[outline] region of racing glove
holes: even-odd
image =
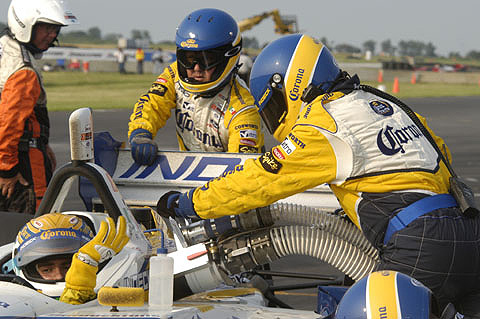
[[[191,189],[191,190],[185,193],[181,193],[177,191],[172,191],[168,192],[161,196],[161,197],[157,203],[157,212],[163,217],[168,219],[169,217],[176,218],[174,217],[191,218],[200,219],[200,218],[195,211],[192,199],[195,189]]]
[[[137,164],[142,165],[151,165],[155,162],[157,155],[158,151],[158,147],[156,143],[152,139],[152,134],[148,131],[144,129],[136,129],[131,133],[130,138],[131,151],[132,157]]]
[[[126,224],[124,216],[119,216],[117,224],[117,228],[115,228],[115,224],[112,218],[108,217],[106,222],[102,220],[100,228],[96,236],[86,244],[80,248],[77,254],[77,258],[84,263],[96,267],[101,263],[117,254],[126,245],[129,240],[129,238],[126,232]]]
[[[91,241],[86,244],[73,256],[71,265],[65,277],[65,288],[59,300],[71,304],[82,304],[96,298],[96,294],[94,290],[96,283],[96,275],[98,268],[98,264],[119,252],[125,245],[129,239],[126,233],[126,225],[124,216],[120,216],[117,223],[117,229],[115,229],[115,225],[112,219],[108,217],[107,222],[103,221],[97,234]]]

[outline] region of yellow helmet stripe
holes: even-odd
[[[398,300],[396,281],[397,274],[395,272],[385,271],[371,273],[369,276],[366,289],[367,289],[366,299],[367,315],[367,319],[400,319],[402,318]],[[375,296],[375,298],[370,298],[370,296]]]
[[[316,44],[312,38],[307,36],[302,36],[298,43],[289,65],[285,77],[285,82],[287,85],[285,88],[285,92],[289,100],[289,104],[294,104],[298,107],[297,103],[301,104],[302,102],[300,98],[303,91],[310,82],[314,72],[316,64],[320,56],[321,50],[324,46]]]

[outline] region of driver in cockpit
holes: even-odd
[[[18,233],[12,254],[15,274],[29,282],[34,288],[47,295],[71,304],[81,304],[96,298],[95,288],[96,284],[96,275],[103,262],[108,260],[122,250],[129,240],[126,230],[126,222],[123,216],[119,216],[116,227],[112,218],[108,217],[106,221],[102,221],[98,232],[95,236],[91,229],[84,220],[77,216],[57,213],[49,213],[29,221]]]

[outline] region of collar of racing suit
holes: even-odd
[[[350,93],[354,90],[360,88],[360,79],[356,74],[351,76],[345,71],[341,71],[333,81],[329,84],[330,88],[325,91],[321,87],[326,83],[320,83],[319,85],[309,84],[302,94],[301,100],[306,103],[310,103],[318,97],[326,94],[330,96],[332,94],[330,93],[339,92],[344,94],[342,96]]]

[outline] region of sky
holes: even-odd
[[[455,1],[437,0],[367,0],[361,1],[345,0],[331,1],[315,0],[311,1],[259,0],[255,1],[247,0],[234,1],[230,0],[178,0],[174,1],[158,0],[66,0],[71,11],[79,18],[80,25],[67,27],[69,31],[78,30],[86,31],[92,27],[99,27],[103,35],[110,33],[118,33],[128,37],[133,29],[148,30],[154,42],[174,40],[176,27],[187,14],[197,9],[209,7],[221,9],[228,12],[238,21],[277,8],[281,15],[296,15],[298,26],[301,32],[319,39],[325,37],[332,46],[345,43],[361,48],[365,41],[372,40],[377,42],[376,50],[380,50],[380,43],[389,39],[395,47],[401,40],[407,41],[411,40],[431,43],[437,48],[435,52],[440,55],[447,55],[451,52],[458,52],[463,55],[473,50],[480,51],[480,37],[477,32],[480,28],[480,0],[459,0]],[[244,36],[257,38],[261,45],[279,37],[274,31],[274,23],[270,18],[263,21],[252,29],[244,32]],[[0,0],[0,21],[7,22],[7,12],[10,0]]]

